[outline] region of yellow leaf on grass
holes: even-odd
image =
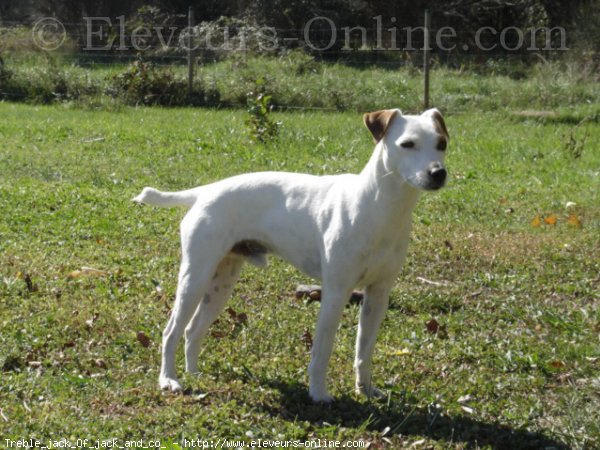
[[[557,217],[554,215],[549,215],[551,216],[544,217],[544,221],[546,224],[554,226],[557,222]]]
[[[572,226],[579,228],[583,227],[582,226],[582,224],[579,218],[574,214],[570,214],[568,218],[567,219],[567,223]]]
[[[68,274],[67,278],[72,279],[84,277],[103,277],[109,275],[108,272],[93,268],[84,266],[80,270],[76,270]]]
[[[535,228],[539,228],[541,225],[541,220],[540,216],[536,216],[533,220],[532,219],[531,226]]]
[[[404,356],[409,355],[411,354],[411,350],[407,348],[403,348],[403,349],[395,351],[393,354],[395,356]]]

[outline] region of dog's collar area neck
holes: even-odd
[[[362,196],[371,199],[370,201],[380,204],[387,204],[389,208],[395,209],[402,204],[409,205],[411,209],[416,203],[422,191],[407,180],[394,168],[389,167],[389,163],[386,163],[386,155],[387,149],[381,140],[377,145],[370,160],[361,173],[363,180],[363,189]]]

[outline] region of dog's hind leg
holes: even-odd
[[[207,291],[211,284],[211,279],[215,271],[217,263],[207,264],[207,260],[201,260],[203,254],[218,254],[219,249],[207,247],[190,251],[184,248],[178,282],[175,305],[167,325],[163,333],[161,369],[159,379],[160,389],[167,389],[176,392],[182,390],[176,375],[175,358],[177,345],[182,336],[200,301],[202,295]]]
[[[210,326],[222,311],[233,290],[235,282],[237,281],[243,261],[242,257],[230,253],[220,262],[213,276],[209,289],[205,292],[199,305],[191,320],[185,330],[185,344],[186,370],[191,373],[198,372],[197,362],[202,340],[206,335]]]

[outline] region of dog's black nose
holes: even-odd
[[[437,184],[441,186],[444,182],[446,178],[447,174],[447,173],[446,169],[439,165],[435,165],[429,169],[429,175],[433,181]]]

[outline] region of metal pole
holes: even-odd
[[[425,10],[424,15],[424,41],[423,54],[424,62],[423,60],[424,83],[424,108],[425,110],[429,108],[429,96],[430,66],[429,62],[430,52],[430,15],[429,10]]]
[[[194,8],[190,6],[188,12],[188,56],[188,91],[188,95],[191,96],[193,91],[194,65],[193,51],[192,49],[193,45],[193,41],[192,37],[193,31],[192,29],[194,25]]]

